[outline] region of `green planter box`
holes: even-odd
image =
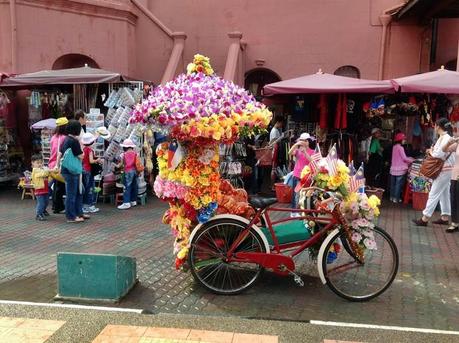
[[[133,288],[137,281],[136,274],[136,258],[115,255],[95,254],[71,253],[58,253],[57,258],[58,293],[54,300],[101,301],[117,302]]]

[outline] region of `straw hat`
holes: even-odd
[[[106,140],[110,139],[111,135],[107,128],[103,126],[102,127],[98,127],[96,130],[96,133],[101,137]]]

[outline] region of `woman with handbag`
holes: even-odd
[[[50,158],[48,163],[48,167],[50,170],[54,169],[57,165],[57,161],[60,148],[62,146],[67,134],[66,130],[67,130],[68,119],[65,117],[61,117],[56,120],[56,127],[55,132],[50,141],[51,151]],[[65,184],[63,178],[58,172],[49,174],[53,177],[52,190],[52,208],[54,213],[59,213],[63,212],[65,208],[64,205],[63,197],[65,194]]]
[[[83,206],[82,202],[83,198],[82,175],[82,166],[83,152],[78,138],[81,131],[81,124],[75,120],[70,120],[67,126],[67,136],[63,144],[60,148],[61,173],[65,180],[66,192],[66,196],[65,205],[67,221],[70,223],[78,223],[90,218],[88,214],[83,214]]]
[[[440,219],[433,221],[434,224],[445,225],[449,224],[449,217],[451,214],[450,191],[450,183],[453,166],[455,163],[455,156],[450,153],[445,152],[451,137],[448,133],[452,127],[450,122],[445,118],[439,118],[435,124],[435,131],[439,137],[433,148],[427,150],[428,155],[421,168],[421,173],[434,179],[430,190],[426,207],[423,212],[423,216],[419,219],[412,221],[416,226],[427,226],[427,225],[437,205],[440,201],[441,215]]]

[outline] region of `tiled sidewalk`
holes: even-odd
[[[419,214],[406,207],[386,205],[382,208],[382,216],[379,224],[392,235],[400,251],[400,267],[398,276],[389,290],[381,296],[367,303],[351,303],[339,298],[321,284],[317,276],[316,267],[303,255],[298,262],[306,287],[297,287],[291,277],[283,278],[266,272],[258,284],[247,292],[237,296],[217,296],[206,291],[196,285],[189,274],[176,271],[173,265],[172,246],[173,239],[167,227],[160,222],[166,205],[152,199],[144,206],[122,212],[109,205],[101,205],[101,212],[95,215],[89,222],[77,225],[67,224],[62,216],[52,215],[47,223],[34,221],[33,209],[34,203],[30,200],[21,201],[18,193],[0,191],[0,299],[51,302],[56,293],[56,253],[65,251],[118,254],[137,257],[140,284],[117,306],[144,309],[154,312],[199,314],[302,321],[321,320],[430,328],[448,330],[459,330],[459,234],[446,234],[443,227],[435,226],[420,228],[412,226],[409,221]]]
[[[278,343],[278,336],[245,334],[230,332],[169,328],[147,327],[137,326],[107,325],[104,329],[92,343],[132,342],[141,343],[170,343],[174,342],[181,343],[193,343],[197,342],[208,343]]]
[[[21,318],[0,317],[0,342],[11,343],[43,343],[57,331],[66,322],[64,321],[44,320]]]

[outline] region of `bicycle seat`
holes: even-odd
[[[277,198],[268,198],[255,196],[249,198],[249,204],[253,207],[257,209],[263,209],[277,202]]]

